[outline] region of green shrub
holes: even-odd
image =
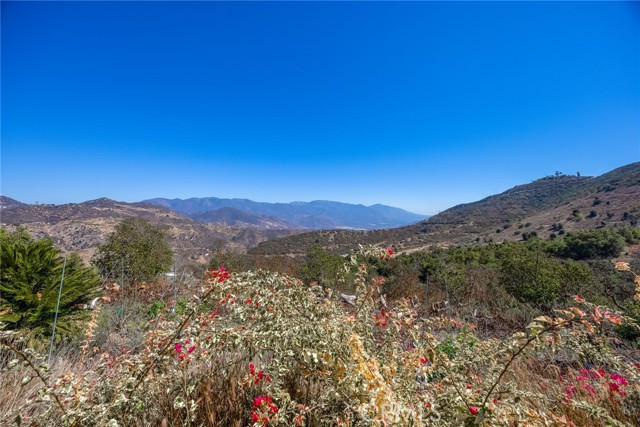
[[[82,321],[88,317],[88,312],[82,307],[100,294],[100,280],[94,269],[85,266],[76,254],[67,255],[66,260],[48,239],[34,240],[23,231],[8,233],[1,228],[0,236],[0,321],[5,322],[9,329],[17,330],[29,337],[30,344],[37,345],[44,343],[51,336],[61,281],[62,285],[56,329],[58,339],[64,339],[79,335],[82,325]],[[63,268],[65,277],[62,282]]]
[[[611,258],[619,256],[625,245],[625,240],[620,234],[612,230],[603,229],[575,233],[567,233],[562,241],[562,245],[557,247],[556,254],[560,256],[577,260],[581,260],[601,258]]]
[[[120,222],[104,244],[99,245],[92,259],[92,263],[97,266],[104,276],[117,277],[123,275],[131,281],[148,281],[169,270],[172,264],[172,252],[167,242],[165,233],[142,218],[127,218]]]

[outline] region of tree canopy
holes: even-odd
[[[103,245],[99,245],[91,262],[97,266],[103,275],[117,277],[122,274],[128,279],[134,281],[145,281],[152,280],[160,274],[169,270],[172,264],[173,255],[164,232],[151,224],[146,219],[132,217],[124,220],[117,225],[115,230]]]

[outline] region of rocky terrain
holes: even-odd
[[[178,265],[207,263],[213,251],[223,248],[242,252],[264,240],[290,234],[293,230],[277,229],[269,230],[213,224],[203,224],[178,214],[168,209],[145,203],[126,203],[103,198],[81,203],[75,203],[59,205],[35,205],[25,204],[5,196],[0,196],[0,222],[10,230],[21,225],[36,238],[49,237],[63,250],[76,252],[87,262],[94,253],[96,246],[104,241],[122,219],[133,216],[145,218],[166,232]]]

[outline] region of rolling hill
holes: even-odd
[[[519,240],[532,233],[545,238],[558,230],[573,231],[622,225],[636,225],[640,214],[640,163],[632,163],[597,177],[586,177],[562,175],[545,177],[527,184],[520,185],[501,193],[475,202],[458,205],[416,224],[392,229],[361,232],[338,230],[309,232],[265,242],[250,250],[251,253],[270,255],[280,254],[301,255],[314,245],[338,252],[346,252],[362,244],[394,245],[398,251],[412,251],[434,246],[447,246],[463,244],[480,244],[492,241]]]
[[[164,208],[152,204],[120,202],[105,198],[85,202],[59,205],[31,205],[3,196],[0,200],[0,223],[10,229],[21,225],[36,238],[49,237],[63,250],[76,252],[85,260],[89,260],[98,244],[102,243],[120,221],[128,217],[142,217],[164,230],[167,234],[169,243],[174,251],[175,260],[178,265],[206,263],[215,249],[224,247],[238,251],[244,251],[263,240],[290,234],[292,230],[276,229],[268,230],[246,227],[234,227],[217,224],[203,224]]]

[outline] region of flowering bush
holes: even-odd
[[[209,270],[183,315],[172,317],[168,309],[155,328],[146,333],[142,350],[134,353],[98,355],[82,369],[56,376],[37,364],[37,355],[24,352],[6,335],[1,342],[17,356],[6,368],[25,376],[24,383],[38,382],[37,390],[28,391],[22,406],[4,415],[0,422],[30,425],[118,426],[169,425],[331,426],[426,425],[442,426],[495,425],[626,425],[639,423],[638,366],[628,362],[610,346],[608,325],[626,321],[623,315],[580,299],[579,307],[536,318],[525,331],[503,340],[478,338],[472,327],[452,318],[420,318],[413,303],[405,299],[388,308],[378,292],[385,281],[373,274],[372,261],[389,260],[393,251],[369,246],[350,256],[343,267],[354,277],[355,302],[353,306],[327,295],[318,284],[309,285],[288,276],[260,270],[231,274],[223,268]],[[456,331],[445,335],[443,329]]]

